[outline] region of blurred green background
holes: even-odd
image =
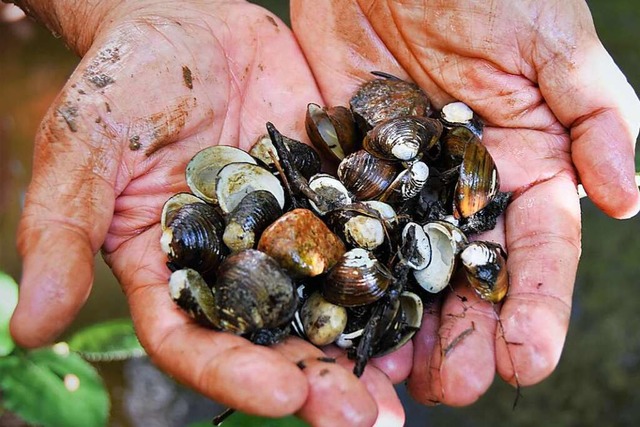
[[[398,387],[407,411],[407,426],[482,426],[497,425],[530,426],[546,425],[563,426],[640,426],[640,289],[637,285],[640,268],[640,218],[618,221],[605,217],[586,199],[583,203],[583,254],[578,274],[571,324],[566,344],[558,369],[543,383],[525,389],[517,407],[512,409],[514,390],[498,379],[489,392],[475,404],[467,408],[422,407],[407,397],[403,387]],[[15,236],[24,194],[30,175],[33,138],[40,120],[78,61],[61,42],[27,19],[16,22],[0,22],[0,269],[18,279],[22,270],[15,246]],[[219,409],[214,404],[180,387],[160,373],[143,358],[131,361],[97,364],[108,386],[112,400],[111,426],[181,426],[191,422],[206,419]],[[640,87],[640,5],[637,0],[595,0],[589,2],[600,38],[638,93]],[[73,325],[72,331],[99,321],[128,315],[127,306],[117,283],[99,257],[95,285],[89,301]],[[287,1],[257,1],[288,20]]]

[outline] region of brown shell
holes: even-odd
[[[366,305],[376,301],[384,295],[393,277],[388,269],[375,258],[371,252],[359,248],[355,248],[345,253],[342,257],[328,273],[323,286],[322,293],[326,300],[332,303],[346,307],[352,307]]]
[[[350,108],[361,131],[365,133],[379,123],[398,117],[407,116],[429,116],[431,112],[431,105],[428,97],[417,85],[395,77],[380,73],[376,75],[382,75],[386,78],[375,79],[364,83],[350,100]]]
[[[337,172],[338,177],[348,190],[359,200],[365,200],[374,199],[388,188],[401,170],[398,164],[380,159],[363,150],[360,150],[349,155],[339,164]]]
[[[443,129],[442,123],[436,119],[421,117],[404,116],[385,121],[375,126],[366,136],[363,142],[363,148],[375,156],[389,160],[409,161],[421,157],[424,152],[429,152],[437,143]]]
[[[357,150],[359,143],[359,134],[355,124],[353,116],[350,110],[346,107],[340,106],[325,108],[311,102],[307,107],[305,122],[305,126],[308,137],[315,147],[324,155],[339,161],[349,154]]]
[[[484,145],[476,143],[469,143],[466,146],[457,184],[456,184],[454,200],[454,216],[465,218],[471,216],[485,207],[497,193],[499,189],[499,177],[497,169],[493,159]]]

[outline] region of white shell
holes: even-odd
[[[473,110],[469,106],[462,102],[456,101],[445,105],[442,109],[442,118],[446,121],[450,123],[461,124],[465,124],[471,121],[473,117]]]
[[[441,291],[448,285],[454,269],[457,246],[455,240],[448,228],[437,222],[431,222],[424,225],[424,230],[428,237],[431,243],[431,262],[427,268],[420,270],[413,270],[413,274],[419,285],[429,292],[433,293],[437,293]]]
[[[357,215],[346,222],[344,226],[344,233],[347,241],[355,246],[369,250],[372,250],[381,245],[385,239],[385,232],[382,223],[379,219],[370,217],[363,215]]]
[[[315,191],[318,195],[331,201],[333,208],[347,205],[352,203],[352,199],[350,194],[346,187],[336,178],[328,174],[321,174],[323,173],[314,175],[310,178],[308,183],[311,189]],[[311,207],[320,215],[324,215],[328,212],[322,210],[311,201],[310,202]]]
[[[264,168],[255,164],[249,163],[232,163],[223,167],[218,173],[216,183],[216,194],[220,208],[226,214],[230,213],[248,193],[258,190],[265,190],[271,192],[275,197],[281,208],[284,208],[285,200],[284,190],[278,179],[271,172]]]
[[[218,145],[203,149],[194,156],[189,162],[186,168],[186,182],[192,192],[197,196],[210,203],[217,203],[216,187],[216,178],[219,171],[228,164],[240,162],[256,164],[256,160],[250,155],[244,151],[236,147],[223,145]]]
[[[402,241],[404,242],[407,237],[409,230],[413,228],[415,233],[415,252],[413,257],[409,259],[405,259],[401,250],[398,251],[400,258],[405,260],[408,266],[415,270],[421,270],[427,268],[431,261],[431,256],[432,250],[430,241],[422,226],[413,222],[408,222],[402,230]]]

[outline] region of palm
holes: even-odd
[[[484,139],[500,170],[503,191],[515,191],[503,223],[483,237],[503,243],[509,252],[508,268],[512,287],[502,308],[479,301],[463,283],[435,311],[428,313],[414,342],[413,367],[408,386],[414,396],[424,402],[440,401],[454,405],[470,404],[490,386],[496,369],[510,383],[524,385],[536,383],[552,371],[559,358],[569,318],[572,291],[580,248],[580,225],[576,169],[595,202],[612,215],[625,217],[637,209],[637,190],[632,186],[613,185],[632,177],[634,127],[637,134],[638,101],[597,40],[585,4],[568,2],[556,10],[542,9],[546,2],[488,2],[366,1],[310,4],[296,0],[292,4],[293,27],[325,98],[331,104],[344,104],[369,71],[378,69],[414,80],[429,93],[436,107],[455,99],[465,101],[488,122]],[[571,86],[593,79],[594,62],[607,71],[610,92],[590,93],[584,88]],[[601,108],[624,109],[620,106],[633,106],[634,118],[602,114]],[[622,142],[613,142],[596,131],[599,126],[607,126]],[[310,26],[311,16],[324,16],[321,24]]]
[[[349,419],[351,424],[370,423],[377,410],[365,383],[377,383],[382,395],[394,393],[381,373],[372,372],[361,383],[346,368],[317,360],[324,353],[307,343],[292,339],[271,349],[255,346],[240,337],[204,330],[179,311],[168,298],[166,256],[160,252],[160,210],[165,200],[175,192],[187,190],[183,171],[190,158],[203,147],[219,144],[248,148],[271,120],[285,134],[299,138],[304,131],[303,119],[307,102],[322,102],[308,67],[288,28],[265,10],[243,2],[218,5],[211,15],[203,6],[167,11],[165,16],[139,10],[123,19],[107,33],[100,33],[48,116],[38,139],[37,155],[20,237],[25,261],[21,303],[13,320],[13,332],[27,345],[39,344],[60,332],[80,307],[88,292],[93,254],[101,247],[127,295],[139,338],[154,361],[168,373],[218,401],[249,412],[277,416],[297,411],[306,419]],[[353,396],[349,402],[326,399],[323,390],[338,387]],[[42,204],[53,187],[70,203]],[[28,261],[44,254],[46,261],[35,268]],[[53,295],[54,303],[40,304],[42,295]],[[387,404],[400,411],[397,399],[387,399]],[[44,319],[39,327],[24,318]],[[307,367],[304,371],[295,364],[303,360]],[[56,174],[58,170],[69,171],[63,178]]]

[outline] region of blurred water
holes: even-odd
[[[407,396],[402,385],[398,388],[408,412],[407,425],[413,427],[445,424],[452,426],[485,426],[494,425],[535,426],[543,424],[570,426],[590,426],[605,425],[628,426],[640,425],[640,327],[640,311],[637,304],[640,251],[640,218],[617,222],[598,212],[589,201],[583,201],[584,230],[582,262],[578,274],[572,321],[565,349],[558,368],[550,378],[539,385],[525,389],[517,408],[511,409],[515,391],[499,380],[479,402],[467,408],[424,408]],[[18,279],[21,268],[15,247],[15,235],[25,189],[30,175],[33,136],[41,118],[78,61],[60,42],[27,20],[15,23],[0,23],[0,268]],[[180,387],[160,373],[144,360],[98,365],[112,393],[113,407],[112,426],[174,426],[198,419],[207,419],[218,410],[215,405]],[[637,0],[599,0],[590,2],[599,35],[636,90],[640,87],[640,25],[640,11]],[[127,307],[118,285],[99,257],[94,291],[71,330],[99,321],[128,315]],[[261,1],[272,6],[275,11],[286,16],[287,9],[285,1]]]

